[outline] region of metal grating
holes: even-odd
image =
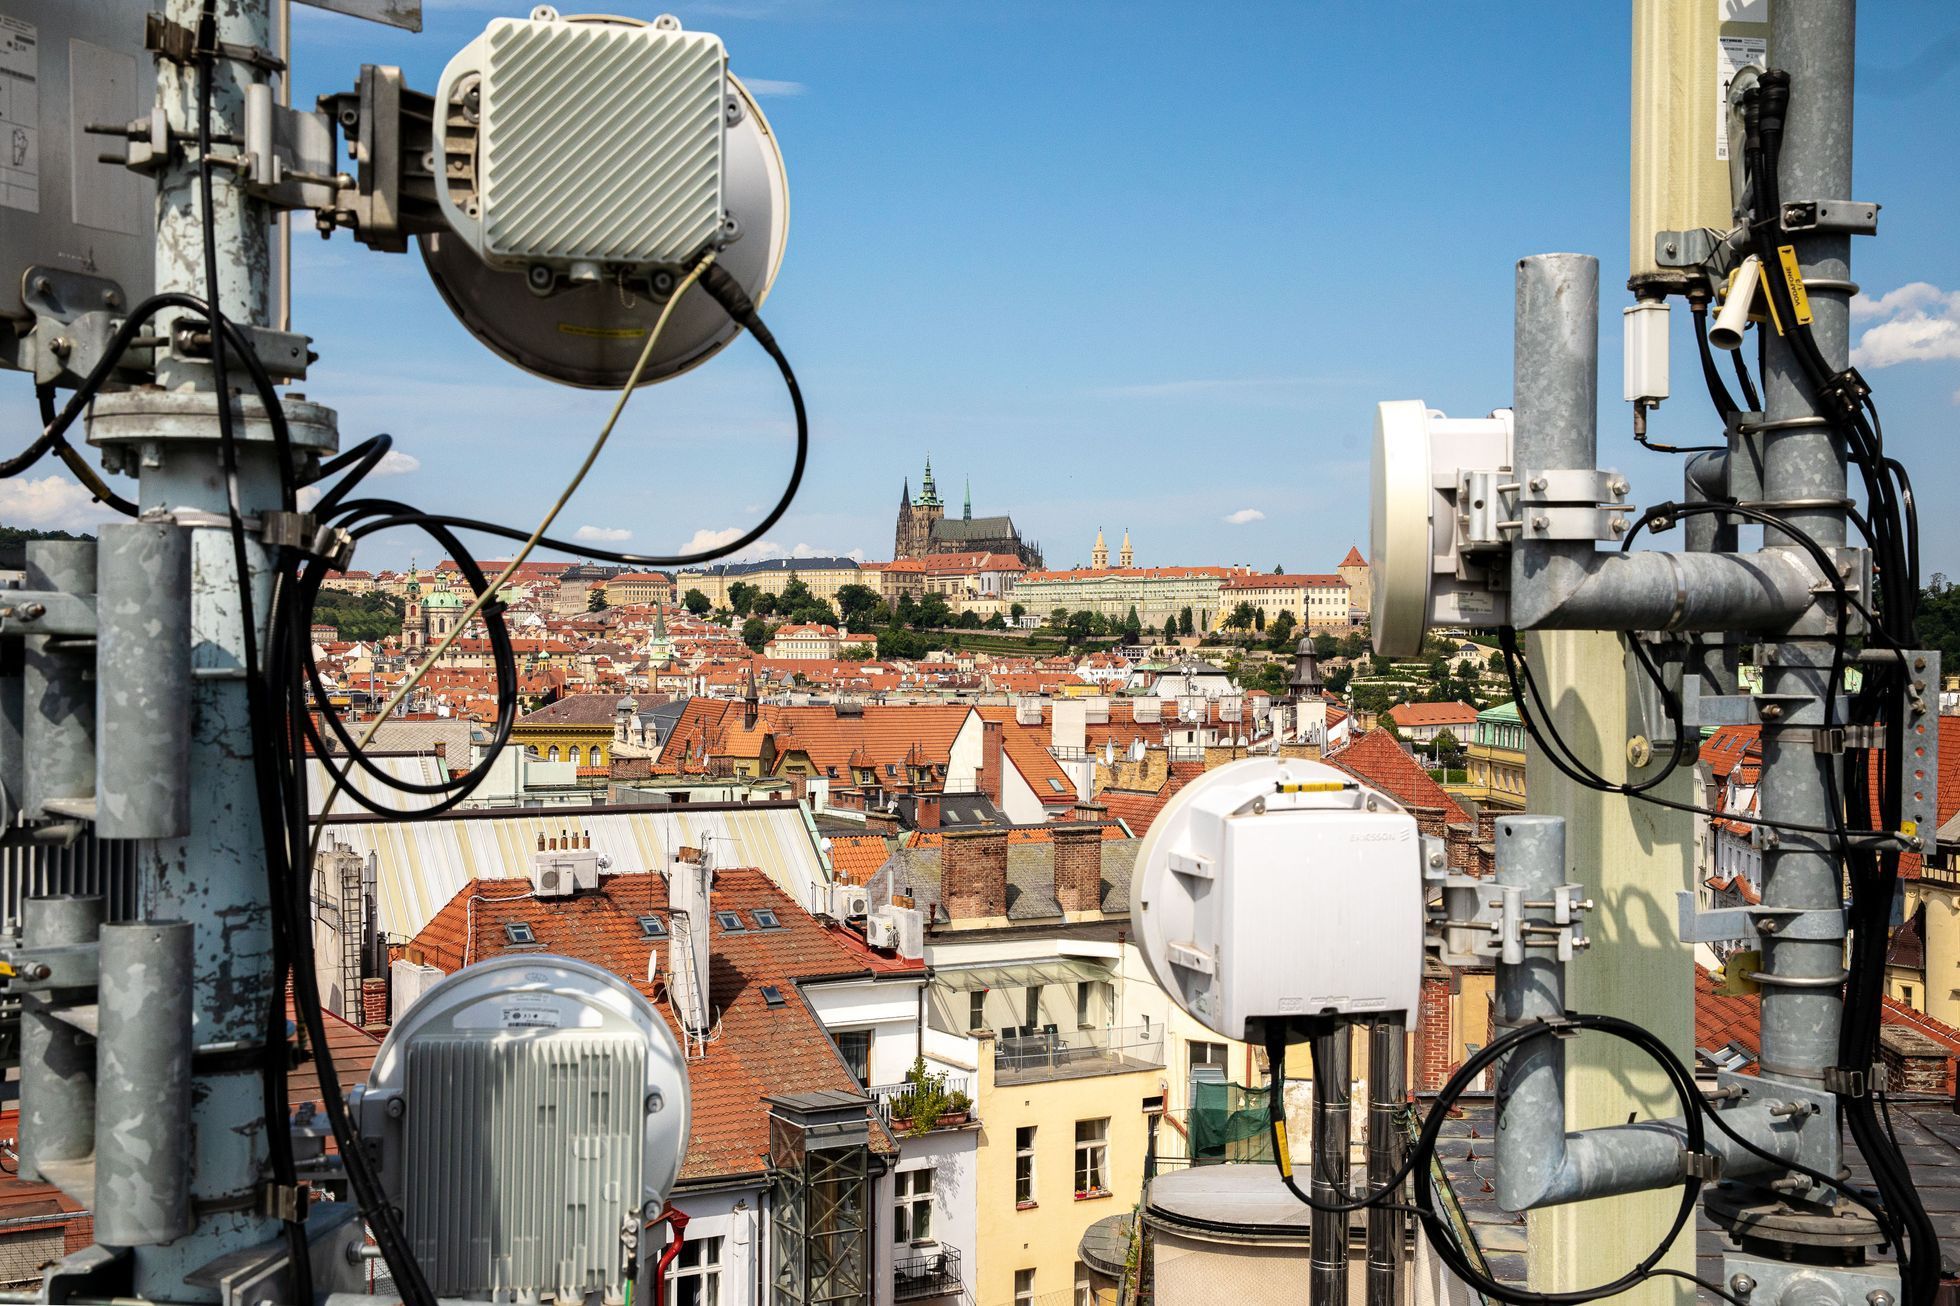
[[[641,1203],[647,1049],[637,1034],[574,1034],[555,1031],[494,1038],[425,1037],[406,1046],[403,1212],[414,1255],[430,1271],[431,1287],[441,1297],[551,1296],[575,1302],[592,1293],[619,1296],[621,1225]]]
[[[723,104],[726,88],[723,46],[714,35],[624,25],[502,20],[490,24],[484,72],[482,137],[483,249],[491,257],[584,259],[636,264],[689,262],[715,235],[723,218]]]
[[[68,844],[35,840],[36,823],[21,821],[7,831],[0,843],[0,931],[18,932],[25,898],[66,895],[92,895],[104,897],[108,921],[123,921],[137,918],[139,885],[134,841],[99,839],[87,832]]]

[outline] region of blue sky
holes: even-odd
[[[674,9],[685,24],[723,35],[736,73],[757,83],[788,160],[793,214],[786,261],[766,314],[797,368],[813,415],[814,455],[800,500],[769,538],[774,549],[889,555],[898,487],[929,451],[949,501],[971,475],[976,512],[1009,512],[1056,566],[1086,560],[1095,529],[1132,532],[1141,564],[1227,562],[1325,571],[1367,532],[1367,447],[1376,400],[1417,397],[1460,416],[1509,402],[1513,260],[1544,249],[1591,251],[1603,259],[1602,461],[1631,472],[1637,500],[1676,494],[1679,470],[1632,447],[1617,360],[1626,242],[1628,11],[1619,3],[1331,5],[921,4],[723,0]],[[530,378],[478,347],[443,307],[414,256],[392,256],[296,236],[296,325],[318,341],[308,397],[340,409],[344,442],[389,429],[406,457],[387,492],[420,504],[531,526],[589,441],[609,401]],[[1914,470],[1928,514],[1924,565],[1960,573],[1960,525],[1936,507],[1960,491],[1948,450],[1960,403],[1960,264],[1953,236],[1960,189],[1944,140],[1960,90],[1960,9],[1888,0],[1863,6],[1856,198],[1882,201],[1881,238],[1857,243],[1856,275],[1874,297],[1900,291],[1857,324],[1889,437]],[[705,533],[745,527],[778,492],[790,451],[787,405],[766,359],[744,341],[689,377],[642,392],[559,530],[631,531],[627,548],[667,551]],[[433,0],[419,36],[302,8],[295,26],[296,103],[351,84],[360,62],[398,63],[421,90],[488,18],[525,7]],[[1677,312],[1674,398],[1652,419],[1655,438],[1697,441],[1710,433]],[[364,545],[363,566],[398,565],[433,548],[408,534]],[[30,412],[17,377],[2,391]]]

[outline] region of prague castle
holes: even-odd
[[[916,497],[911,494],[908,478],[903,488],[896,523],[893,557],[899,559],[953,553],[994,553],[1014,556],[1032,570],[1043,566],[1038,544],[1023,541],[1009,516],[973,517],[969,483],[961,517],[948,519],[937,489],[929,457],[927,458],[921,492]]]

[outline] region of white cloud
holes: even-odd
[[[409,474],[419,470],[422,465],[420,460],[413,455],[396,450],[390,450],[378,463],[371,474],[381,476]]]
[[[1247,507],[1228,514],[1222,520],[1225,524],[1242,525],[1264,520],[1266,514],[1255,508]]]
[[[725,545],[740,537],[743,532],[737,528],[728,528],[720,530],[701,528],[679,546],[677,552],[690,555]]]
[[[763,98],[786,98],[802,96],[807,92],[807,86],[799,82],[789,80],[743,77],[740,82],[755,96]]]
[[[803,541],[787,547],[766,539],[749,544],[729,559],[739,561],[756,561],[780,558],[848,557],[861,562],[866,555],[861,547],[847,550],[815,546]],[[725,546],[741,536],[745,532],[736,528],[713,530],[702,528],[680,546],[680,552],[691,554]]]
[[[0,481],[0,521],[22,527],[92,532],[112,516],[110,509],[94,502],[88,490],[77,483],[56,475],[31,480],[13,479]]]
[[[575,540],[592,543],[620,543],[632,539],[633,533],[631,529],[604,527],[589,525],[582,525],[572,534]]]
[[[1960,359],[1960,292],[1946,292],[1927,282],[1912,282],[1876,298],[1861,294],[1854,297],[1850,310],[1855,320],[1881,319],[1865,331],[1850,354],[1852,363],[1862,368],[1881,368],[1906,362]]]

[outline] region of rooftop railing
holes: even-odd
[[[1113,1073],[1161,1067],[1165,1064],[1163,1025],[1157,1024],[1108,1028],[1064,1029],[1053,1025],[1004,1030],[995,1041],[996,1080],[1003,1083]]]

